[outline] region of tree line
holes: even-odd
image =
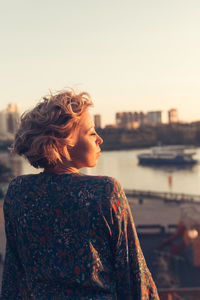
[[[119,128],[111,128],[97,129],[98,134],[103,138],[104,142],[101,146],[102,150],[118,150],[127,149],[142,148],[154,146],[159,145],[185,145],[200,146],[200,123],[194,124],[182,124],[164,125],[156,126],[140,127],[137,129],[131,130]]]
[[[185,145],[200,146],[200,121],[195,123],[183,124],[179,123],[175,124],[167,125],[139,127],[138,129],[132,129],[114,128],[110,127],[102,129],[98,128],[97,131],[99,135],[103,138],[104,142],[101,146],[102,150],[116,150],[127,149],[142,148],[154,146],[159,145]],[[8,151],[9,147],[11,147],[13,141],[9,140],[7,141],[3,140],[5,141],[0,141],[0,151]]]

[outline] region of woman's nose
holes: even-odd
[[[102,144],[103,143],[103,139],[98,135],[97,136],[97,142],[98,144]]]

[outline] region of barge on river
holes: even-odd
[[[151,151],[151,152],[142,153],[138,155],[139,164],[144,165],[192,165],[197,163],[197,160],[192,157],[196,154],[195,152],[191,152],[191,149],[185,146],[159,146],[157,147],[153,147]]]

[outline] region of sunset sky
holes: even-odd
[[[1,79],[0,110],[4,109],[9,102],[18,102],[21,111],[30,108],[43,96],[47,94],[49,89],[56,91],[68,87],[72,87],[80,91],[89,91],[95,103],[94,113],[100,113],[104,124],[113,123],[116,111],[140,111],[178,109],[180,119],[185,121],[200,120],[200,0],[194,0],[74,0],[0,0],[0,26],[1,46],[0,65]]]

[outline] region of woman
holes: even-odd
[[[100,299],[135,299],[159,299],[156,288],[146,264],[141,250],[127,199],[119,183],[114,178],[103,176],[88,176],[78,172],[81,168],[95,166],[100,155],[100,146],[103,141],[95,130],[93,120],[89,112],[89,107],[93,104],[88,93],[77,94],[73,91],[65,91],[44,99],[32,110],[24,114],[21,119],[21,124],[15,137],[14,146],[14,151],[28,160],[33,167],[45,169],[37,175],[29,175],[19,176],[11,181],[4,202],[4,212],[7,241],[5,262],[2,286],[2,299]]]

